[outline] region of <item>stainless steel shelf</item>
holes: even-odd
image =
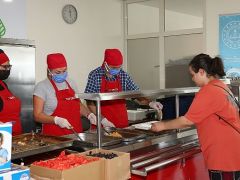
[[[133,98],[144,97],[157,98],[163,95],[175,95],[193,93],[198,92],[199,88],[197,87],[187,87],[185,88],[171,88],[167,89],[151,90],[133,91],[118,92],[108,93],[81,93],[77,94],[80,99],[92,100],[96,101],[109,100],[120,99]]]

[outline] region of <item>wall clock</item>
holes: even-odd
[[[73,24],[77,19],[78,17],[78,13],[76,7],[70,4],[68,4],[64,6],[62,10],[62,17],[65,22],[69,24]]]

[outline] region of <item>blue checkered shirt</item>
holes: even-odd
[[[101,83],[101,79],[103,75],[105,75],[105,68],[99,67],[90,72],[88,76],[88,80],[87,85],[85,89],[85,93],[100,93]],[[119,74],[122,87],[122,90],[125,91],[130,91],[139,90],[139,87],[138,87],[127,73],[121,69]],[[105,76],[106,78],[107,81],[112,81],[116,80],[117,76],[113,76],[112,78]]]

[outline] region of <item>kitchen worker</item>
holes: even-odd
[[[131,91],[135,91],[140,89],[134,82],[131,78],[122,68],[123,61],[123,57],[121,53],[118,49],[106,49],[103,64],[89,73],[87,84],[85,89],[85,93],[105,93],[112,92]],[[128,126],[128,118],[125,99],[118,100],[110,100],[101,102],[101,111],[102,117],[101,124],[105,127],[114,127],[123,128]],[[152,108],[156,109],[160,113],[162,109],[162,104],[158,102],[152,102],[148,99],[144,98],[137,98],[138,102],[144,105],[148,105]],[[96,106],[94,101],[87,101],[88,108],[96,115]]]
[[[22,129],[20,117],[21,107],[21,102],[19,98],[12,94],[7,85],[5,81],[9,76],[12,65],[10,65],[10,61],[8,57],[5,52],[1,49],[0,50],[0,122],[13,122],[13,136],[18,135],[22,133]]]
[[[78,90],[76,85],[74,81],[68,78],[67,63],[65,58],[63,54],[59,53],[55,53],[47,55],[47,78],[36,85],[34,92],[33,102],[34,110],[34,116],[36,121],[42,123],[42,133],[50,135],[61,135],[72,134],[71,128],[74,128],[75,131],[79,133],[82,132],[82,124],[80,118],[81,114],[86,117],[90,120],[91,124],[96,124],[96,116],[87,109],[76,96],[75,94]]]
[[[239,109],[230,90],[219,78],[225,76],[222,60],[218,57],[212,58],[206,54],[199,54],[193,58],[189,65],[189,70],[193,80],[200,89],[196,95],[188,111],[185,115],[173,120],[154,123],[152,126],[153,131],[159,131],[171,129],[182,128],[195,124],[197,129],[200,143],[206,165],[209,170],[209,175],[212,180],[240,179],[240,128]]]

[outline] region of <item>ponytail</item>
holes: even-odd
[[[205,54],[199,54],[193,58],[189,64],[189,65],[196,74],[199,70],[200,69],[204,69],[208,75],[212,76],[216,76],[221,77],[225,76],[224,68],[222,60],[220,57],[211,58],[209,55]]]
[[[221,77],[226,75],[224,71],[224,66],[221,58],[217,57],[216,57],[212,59],[212,63],[211,70],[212,73],[209,75],[219,75],[217,76]]]

